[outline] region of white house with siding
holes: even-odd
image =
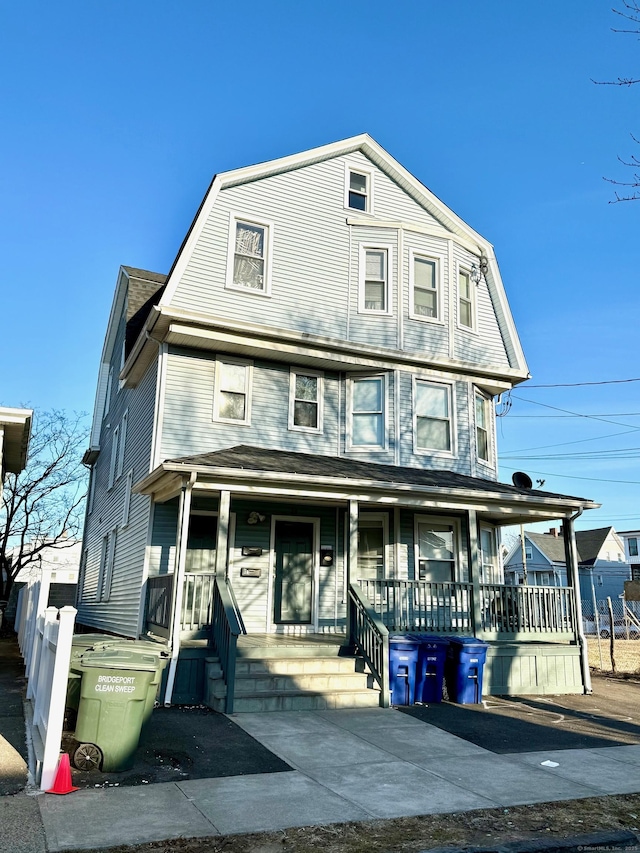
[[[581,691],[589,686],[576,606],[577,565],[572,517],[595,504],[586,500],[498,483],[494,399],[529,376],[491,244],[477,234],[367,135],[215,176],[167,276],[129,267],[120,268],[101,361],[91,441],[84,460],[92,471],[77,604],[79,621],[88,627],[134,637],[156,637],[169,642],[173,656],[164,688],[166,701],[206,701],[215,708],[236,709],[354,706],[389,702],[387,654],[389,631],[474,635],[490,642],[484,689],[492,693]],[[536,590],[504,586],[498,548],[500,526],[561,518],[570,564],[568,583],[541,601]]]

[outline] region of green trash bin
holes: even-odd
[[[72,722],[75,718],[78,709],[80,698],[80,685],[82,673],[79,664],[82,655],[88,650],[92,649],[98,644],[110,639],[109,635],[95,633],[73,634],[66,699],[65,704],[65,710],[70,728],[73,728]]]
[[[132,767],[143,724],[152,710],[162,670],[167,661],[156,654],[133,650],[130,645],[126,647],[109,647],[85,651],[79,660],[79,667],[82,673],[75,737],[79,744],[73,756],[74,764],[80,770],[101,769],[105,772],[120,772]]]

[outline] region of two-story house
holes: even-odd
[[[164,695],[165,701],[199,698],[221,708],[337,707],[389,702],[387,649],[390,630],[473,635],[491,640],[484,682],[489,692],[582,691],[589,683],[573,592],[577,579],[572,516],[593,505],[591,501],[498,483],[494,399],[529,376],[491,244],[477,234],[366,134],[285,158],[216,175],[167,276],[121,267],[102,354],[90,447],[85,456],[91,475],[78,603],[80,623],[132,637],[163,636],[172,646]],[[504,586],[498,555],[501,525],[563,518],[571,581],[541,607],[534,590]],[[347,681],[338,677],[350,665]]]

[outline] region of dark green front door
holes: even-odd
[[[276,554],[274,593],[274,622],[278,624],[309,624],[312,620],[313,570],[313,523],[277,521],[275,534]]]

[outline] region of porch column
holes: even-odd
[[[346,627],[347,643],[351,643],[351,601],[349,591],[352,578],[356,578],[358,573],[358,528],[359,508],[357,500],[349,500],[349,552],[346,571],[347,607],[347,622]]]
[[[192,491],[195,483],[196,475],[192,474],[188,482],[183,485],[180,496],[174,570],[174,581],[171,632],[171,657],[166,686],[164,704],[168,706],[171,702],[180,648],[181,620],[187,547]]]
[[[216,547],[215,572],[216,576],[220,579],[225,579],[227,572],[227,559],[230,515],[230,491],[225,490],[221,490],[219,498],[219,506],[217,536]]]
[[[469,571],[472,588],[472,600],[471,605],[472,621],[472,625],[474,636],[482,627],[480,576],[479,543],[479,526],[476,510],[470,509],[468,513],[469,546],[468,550],[469,556]]]
[[[591,693],[592,689],[588,657],[588,648],[586,639],[584,635],[579,580],[577,551],[573,521],[576,516],[565,516],[563,526],[563,535],[565,550],[565,557],[568,578],[573,589],[575,606],[576,633],[581,655],[581,668],[585,693]]]

